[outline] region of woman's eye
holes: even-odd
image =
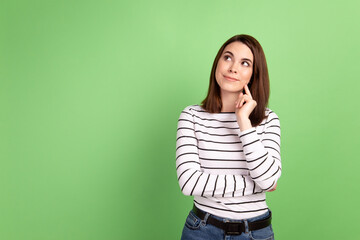
[[[225,61],[226,60],[231,59],[231,57],[229,56],[224,56]]]
[[[245,61],[242,63],[244,66],[249,66],[249,63]]]

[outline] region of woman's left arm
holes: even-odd
[[[280,141],[280,124],[278,116],[274,112],[270,112],[266,121],[263,132],[261,133],[263,136],[261,140],[254,127],[241,132],[239,136],[243,145],[244,154],[245,154],[251,178],[255,181],[258,186],[265,191],[271,191],[276,185],[277,181],[280,177],[281,173]]]
[[[258,104],[253,99],[247,85],[245,85],[244,89],[246,94],[240,92],[238,101],[236,103],[236,112],[238,124],[241,131],[239,136],[241,140],[251,178],[264,191],[270,191],[275,189],[277,181],[281,174],[280,142],[280,124],[278,116],[274,112],[270,112],[265,123],[264,130],[262,133],[263,136],[261,141],[255,129],[250,123],[249,116],[256,106]]]

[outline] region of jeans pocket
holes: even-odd
[[[196,216],[193,212],[194,211],[190,211],[190,212],[187,218],[185,223],[186,227],[187,227],[194,230],[199,229],[201,224],[201,219]]]
[[[272,229],[272,225],[268,225],[270,226],[261,229],[255,230],[250,232],[250,238],[253,240],[273,240],[274,238],[274,234]]]

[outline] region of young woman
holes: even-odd
[[[256,39],[248,35],[236,35],[225,42],[219,50],[215,58],[212,68],[208,93],[201,105],[194,105],[186,107],[181,113],[178,122],[176,149],[176,166],[178,179],[181,190],[185,195],[194,196],[194,205],[187,218],[182,234],[182,240],[194,239],[198,240],[235,239],[273,239],[274,235],[271,223],[271,212],[267,206],[265,193],[275,190],[281,171],[280,148],[280,123],[277,115],[267,107],[269,95],[269,79],[265,56],[261,46]]]

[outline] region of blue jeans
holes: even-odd
[[[228,222],[245,222],[245,232],[241,233],[241,235],[225,235],[225,231],[212,225],[206,223],[208,218],[211,215],[207,212],[203,221],[191,210],[186,220],[185,225],[183,229],[181,240],[274,240],[274,235],[273,230],[271,225],[262,229],[251,231],[248,230],[248,222],[251,222],[264,219],[269,216],[270,210],[264,214],[256,217],[243,220],[235,220],[223,218],[212,215],[211,216],[221,221]]]

